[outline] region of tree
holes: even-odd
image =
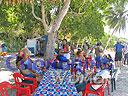
[[[17,20],[22,21],[21,24],[22,25],[23,25],[25,30],[30,28],[31,29],[30,27],[33,27],[29,22],[34,22],[34,29],[36,27],[40,27],[35,25],[42,25],[43,26],[42,30],[43,28],[42,32],[44,31],[48,36],[48,41],[46,53],[47,59],[50,54],[50,58],[52,58],[54,53],[54,46],[56,38],[57,31],[66,32],[68,33],[69,30],[72,34],[78,34],[78,38],[85,38],[86,36],[91,39],[98,39],[98,38],[103,36],[103,31],[104,33],[103,27],[102,16],[104,16],[100,13],[101,9],[102,11],[106,9],[111,3],[112,2],[116,0],[113,0],[74,0],[70,1],[72,0],[38,0],[38,1],[36,0],[32,2],[31,0],[14,0],[6,2],[6,0],[3,1],[8,4],[9,2],[16,4],[14,3],[28,2],[28,4],[31,4],[32,10],[32,12],[31,12],[33,15],[40,23],[38,21],[38,24],[37,23],[31,16],[32,15],[27,15],[27,12],[24,17],[29,16],[30,19],[25,18],[25,20],[22,20],[22,15],[18,15],[20,19]],[[29,10],[31,9],[24,9],[26,7],[24,3],[23,8],[24,11]],[[63,19],[67,22],[64,23],[62,21]],[[62,22],[62,28],[61,29],[60,26]],[[67,13],[68,9],[69,10],[68,15]],[[65,16],[66,14],[67,14],[66,18]],[[28,30],[29,32],[31,31],[29,30]],[[31,11],[27,11],[29,12]],[[60,30],[58,29],[60,28]],[[31,21],[28,21],[29,20]],[[64,18],[65,17],[65,19]]]
[[[121,0],[123,1],[118,1],[114,3],[113,2],[113,6],[110,6],[107,10],[106,12],[105,10],[105,14],[108,16],[106,16],[107,24],[109,25],[110,29],[113,29],[113,31],[110,37],[107,42],[107,44],[105,48],[105,51],[107,47],[109,42],[110,42],[111,38],[112,37],[114,33],[120,31],[118,32],[125,31],[126,31],[126,24],[128,12],[128,10],[125,10],[125,6],[128,4],[128,0]]]
[[[68,9],[69,9],[71,0],[65,0],[63,1],[64,5],[63,6],[59,11],[57,17],[49,23],[50,22],[46,22],[47,19],[46,16],[44,2],[45,4],[44,0],[41,0],[40,4],[41,2],[41,11],[42,17],[41,18],[36,16],[34,9],[34,2],[31,2],[32,6],[32,13],[35,18],[40,21],[41,21],[44,27],[46,34],[47,32],[48,38],[47,46],[46,53],[46,58],[51,58],[49,59],[53,58],[54,54],[55,46],[54,48],[55,44],[55,39],[56,41],[55,35],[56,35],[61,23],[63,19],[67,13]]]
[[[89,41],[95,41],[95,42],[101,39],[104,34],[104,30],[103,26],[104,22],[102,20],[103,15],[97,10],[97,7],[100,8],[98,5],[96,8],[94,4],[103,5],[101,2],[97,1],[94,3],[93,1],[93,3],[89,1],[85,0],[82,0],[87,2],[83,3],[85,2],[82,3],[76,0],[74,0],[71,4],[70,10],[69,11],[63,21],[61,25],[60,33],[64,35],[69,34],[69,33],[73,35],[71,35],[71,40],[75,42],[80,41],[84,41],[84,39],[87,39]],[[101,3],[101,4],[97,4],[99,3]]]
[[[42,23],[34,18],[31,12],[31,5],[29,4],[19,4],[15,5],[11,6],[13,5],[2,4],[0,7],[0,18],[1,16],[0,21],[0,40],[4,41],[4,43],[5,41],[9,50],[7,50],[13,52],[15,49],[15,51],[19,50],[25,46],[27,39],[29,39],[40,36],[44,35],[44,30],[42,26],[43,26]],[[36,11],[36,13],[40,14],[40,12]],[[34,9],[38,9],[38,5],[37,7]],[[9,47],[13,47],[13,51],[11,48]]]
[[[46,58],[52,58],[54,54],[54,49],[56,48],[54,48],[56,37],[55,39],[55,35],[56,35],[61,23],[67,12],[70,6],[71,0],[42,0],[40,1],[28,1],[27,2],[32,3],[31,4],[32,8],[32,13],[34,17],[42,23],[45,33],[48,35],[48,40],[46,52]],[[57,2],[57,6],[59,5],[59,7],[57,7],[57,13],[56,11],[55,14],[57,15],[53,16],[49,16],[52,14],[49,15],[48,13],[50,13],[51,9],[52,8],[52,9],[56,7],[54,6],[55,7],[51,7],[50,3],[51,4],[54,3],[53,5],[55,5]],[[2,3],[6,3],[9,4],[7,3],[15,4],[23,2],[26,2],[26,1],[24,1],[15,0],[16,1],[5,1]],[[35,5],[40,7],[39,9],[38,7],[38,12],[40,8],[40,10],[41,16],[40,13],[38,17],[37,15],[37,11],[36,13],[37,9],[35,12]],[[51,20],[51,21],[47,18],[49,17]]]

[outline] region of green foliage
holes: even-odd
[[[88,1],[86,4],[88,3],[88,5],[85,12],[84,10],[82,14],[80,13],[75,13],[79,10],[75,11],[77,10],[72,10],[76,12],[69,12],[66,16],[62,23],[61,27],[60,31],[61,30],[60,32],[64,32],[61,34],[65,35],[69,33],[73,34],[72,35],[71,41],[72,39],[75,42],[79,40],[79,39],[83,41],[85,41],[82,39],[88,39],[90,41],[97,41],[101,39],[102,37],[103,35],[104,37],[104,28],[103,26],[104,22],[102,20],[102,14],[95,8],[94,8],[92,3],[91,2],[90,5]],[[76,5],[78,4],[74,5],[74,6],[72,4],[72,8],[75,6],[77,6],[80,4]]]
[[[107,23],[110,27],[111,29],[115,29],[115,31],[120,31],[118,32],[125,31],[126,31],[126,23],[128,12],[128,10],[125,9],[125,7],[128,3],[128,0],[121,0],[123,1],[117,0],[119,1],[115,0],[118,2],[114,2],[114,5],[113,3],[114,6],[111,6],[107,8],[104,12],[104,13],[106,16],[105,17],[107,18],[105,18],[107,22]]]
[[[3,17],[1,18],[0,19],[0,40],[5,41],[3,42],[7,42],[8,47],[11,51],[12,49],[11,47],[18,49],[19,49],[25,46],[25,43],[28,38],[33,38],[44,34],[43,31],[43,27],[41,23],[42,22],[40,22],[34,18],[32,14],[31,13],[31,5],[29,4],[20,4],[22,5],[10,6],[2,5],[0,8],[0,17]],[[38,14],[41,14],[40,11],[36,11],[36,13],[39,17],[40,15]],[[38,10],[39,9],[38,5],[35,10]]]

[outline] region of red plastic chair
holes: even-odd
[[[32,94],[34,92],[37,87],[37,80],[35,78],[31,78],[25,77],[21,74],[19,73],[14,73],[13,76],[17,87],[19,87],[28,86],[30,89]],[[33,84],[24,83],[20,80],[25,80],[32,81]]]
[[[21,87],[13,86],[13,89],[16,89],[16,93],[17,91],[16,96],[32,96],[31,93],[30,87]]]
[[[90,90],[90,87],[95,84],[91,83],[89,83],[87,84],[85,89],[82,93],[82,96],[88,96],[90,94],[94,94],[98,96],[104,96],[104,91],[106,90],[104,90],[107,85],[108,89],[108,96],[110,96],[109,86],[108,81],[105,81],[105,84],[104,84],[99,88],[96,90]]]
[[[8,88],[11,89],[12,88],[10,83],[8,82],[4,82],[0,83],[0,96],[9,96],[8,89]]]
[[[10,83],[5,81],[5,82],[0,83],[0,96],[10,96],[8,92],[8,89],[12,89],[10,90],[16,89],[17,91],[17,87],[16,86],[12,86]],[[16,94],[16,96],[20,96],[24,95],[27,96],[31,96],[31,92],[29,87],[23,88],[19,87],[18,89],[22,92],[22,94],[20,93],[21,94]]]

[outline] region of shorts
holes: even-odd
[[[115,61],[121,61],[122,59],[122,52],[116,52],[115,57]]]

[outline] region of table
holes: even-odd
[[[52,74],[51,75],[51,71],[53,74],[55,71],[55,69],[49,69],[44,75],[44,77],[39,86],[35,92],[34,96],[79,96],[79,94],[77,92],[76,88],[74,84],[70,84],[72,83],[69,81],[71,75],[69,70],[68,72],[67,70],[67,75],[63,83],[59,81],[59,82],[56,83],[54,78]],[[63,70],[61,73],[62,78],[63,77],[65,76],[65,72]],[[54,75],[55,76],[57,76],[56,72]]]

